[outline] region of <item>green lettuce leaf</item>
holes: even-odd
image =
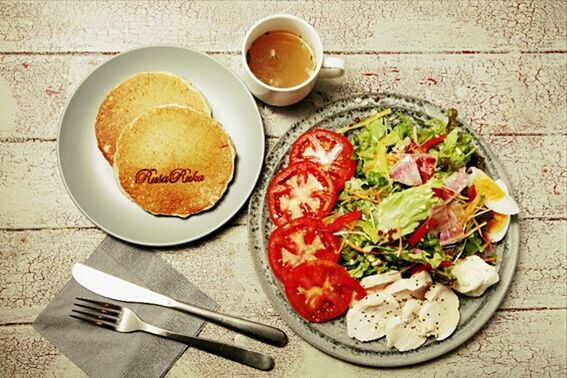
[[[420,186],[407,189],[403,191],[392,194],[385,199],[377,206],[373,214],[378,223],[378,233],[386,237],[389,232],[395,238],[409,234],[415,230],[422,220],[428,218],[431,208],[438,200],[433,194],[430,183]]]

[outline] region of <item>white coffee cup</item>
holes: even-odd
[[[345,61],[340,58],[324,56],[322,43],[318,34],[312,26],[302,19],[291,15],[278,14],[267,17],[256,22],[248,31],[245,36],[242,47],[242,64],[244,73],[243,79],[251,93],[260,100],[270,105],[281,106],[291,105],[305,98],[312,90],[318,77],[323,78],[333,78],[343,76],[345,68]],[[254,41],[264,33],[276,30],[285,30],[300,36],[311,48],[315,61],[315,68],[309,78],[298,85],[287,88],[280,88],[271,86],[258,79],[249,68],[246,59],[247,52]]]

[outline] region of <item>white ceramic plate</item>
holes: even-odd
[[[190,49],[166,46],[157,46],[130,50],[114,57],[93,71],[79,86],[68,102],[61,119],[58,141],[58,154],[60,170],[68,192],[81,211],[94,223],[111,235],[129,242],[151,246],[164,246],[175,245],[199,239],[217,229],[230,219],[244,204],[252,191],[262,168],[265,145],[264,132],[261,118],[254,99],[240,80],[232,71],[206,54]],[[210,210],[185,219],[151,215],[140,208],[121,193],[113,175],[112,167],[107,163],[97,147],[94,123],[99,106],[105,95],[116,85],[131,75],[147,71],[166,71],[186,78],[205,95],[212,109],[214,119],[221,123],[232,140],[237,154],[234,178],[222,199]]]
[[[373,111],[391,108],[410,114],[414,114],[426,119],[433,118],[446,119],[445,111],[431,103],[411,97],[392,94],[377,93],[356,96],[339,100],[317,110],[314,115],[293,125],[280,139],[267,157],[264,173],[250,201],[248,222],[251,254],[260,282],[270,301],[282,317],[292,329],[307,341],[324,352],[341,359],[358,364],[379,367],[396,367],[420,363],[443,355],[460,346],[473,336],[489,319],[496,310],[503,299],[511,283],[518,257],[519,231],[517,216],[513,216],[506,237],[497,245],[496,252],[498,259],[500,282],[488,289],[484,295],[478,298],[460,296],[460,322],[455,332],[447,340],[437,341],[431,338],[419,348],[411,351],[402,352],[386,347],[384,339],[363,343],[349,337],[344,316],[321,324],[306,322],[291,307],[286,299],[283,286],[272,273],[267,256],[267,242],[273,227],[265,199],[269,183],[274,175],[287,164],[289,151],[292,145],[299,136],[311,128],[336,129],[352,123],[356,117],[363,119],[369,116]],[[486,172],[495,179],[501,178],[511,190],[505,171],[495,156],[476,133],[459,121],[461,127],[467,128],[475,137],[478,153],[485,158]]]

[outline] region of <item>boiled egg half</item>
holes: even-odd
[[[509,227],[510,221],[510,216],[493,212],[493,218],[487,223],[485,232],[491,242],[495,243],[503,239],[507,232]]]
[[[508,189],[502,180],[493,180],[481,170],[473,167],[469,172],[469,183],[475,186],[477,196],[482,196],[484,199],[484,203],[487,208],[497,213],[507,215],[519,214],[519,206],[511,196],[509,193]]]

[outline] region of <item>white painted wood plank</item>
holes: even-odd
[[[277,363],[273,371],[261,374],[267,377],[297,377],[322,378],[331,376],[350,377],[404,377],[417,375],[424,376],[450,376],[459,377],[482,376],[541,376],[560,377],[566,375],[566,310],[550,311],[529,311],[497,313],[489,323],[468,343],[440,358],[417,366],[392,370],[366,368],[346,363],[322,353],[292,333],[288,346],[279,349],[230,333],[218,327],[207,325],[202,332],[202,336],[236,344],[272,355]],[[55,347],[33,330],[32,326],[0,326],[0,352],[3,358],[0,368],[0,376],[66,376],[81,377],[85,375],[68,359],[59,353]],[[189,348],[168,373],[167,377],[257,377],[259,371]]]
[[[0,221],[0,228],[82,227],[89,227],[93,224],[77,209],[65,190],[58,171],[55,142],[26,142],[24,143],[0,143]],[[565,164],[566,153],[565,148],[567,136],[493,136],[488,136],[488,141],[508,172],[519,203],[522,209],[521,217],[565,217],[567,212],[566,194],[567,188],[567,174]],[[240,217],[232,221],[240,224],[244,220]],[[269,139],[270,145],[274,143],[275,139]],[[244,216],[245,209],[240,214]]]
[[[386,92],[410,95],[428,100],[443,107],[456,107],[465,121],[480,134],[545,133],[564,134],[567,121],[567,78],[564,73],[565,55],[513,55],[361,55],[343,56],[347,61],[347,73],[343,78],[332,80],[319,80],[312,95],[299,104],[286,108],[274,108],[259,103],[267,135],[272,136],[282,135],[292,123],[313,113],[315,108],[331,101],[356,94],[372,92]],[[67,100],[85,76],[96,67],[106,61],[111,56],[42,56],[8,55],[0,57],[0,99],[11,105],[0,118],[0,138],[9,139],[35,138],[56,139],[60,115]],[[213,56],[239,74],[241,69],[239,56],[221,54]]]
[[[225,50],[239,50],[244,33],[258,18],[277,13],[289,13],[302,17],[315,26],[321,35],[326,49],[336,51],[468,51],[533,51],[566,50],[566,27],[564,19],[567,9],[564,1],[531,1],[512,2],[500,1],[487,3],[482,1],[350,1],[285,2],[237,1],[114,2],[110,1],[90,2],[34,2],[28,3],[4,2],[0,3],[0,51],[119,51],[141,45],[165,43],[216,51]]]
[[[0,231],[0,300],[0,324],[31,322],[70,278],[71,265],[84,261],[104,237],[104,232],[94,229],[86,230]],[[219,303],[224,310],[235,314],[257,318],[264,316],[279,319],[262,290],[253,267],[248,245],[247,226],[226,227],[209,239],[178,249],[166,250],[159,252],[170,264]],[[513,283],[501,308],[505,309],[528,308],[565,308],[565,274],[567,267],[564,254],[566,242],[565,230],[567,221],[523,220],[521,226],[520,257]],[[221,276],[221,280],[212,279],[211,275]],[[235,291],[247,294],[242,296],[234,295]]]

